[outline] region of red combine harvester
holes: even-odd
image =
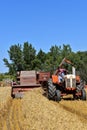
[[[42,85],[43,89],[47,83],[47,82],[50,77],[50,72],[37,72],[34,70],[30,70],[32,71],[21,71],[17,73],[17,83],[13,82],[11,92],[11,96],[14,98],[22,98],[25,91],[27,91],[34,88],[41,87]]]

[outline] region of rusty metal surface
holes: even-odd
[[[25,85],[36,84],[36,72],[34,71],[21,71],[20,76],[20,85]]]
[[[39,75],[39,81],[47,81],[50,77],[50,72],[40,72]]]
[[[26,92],[27,91],[32,90],[34,88],[40,87],[42,85],[38,84],[33,84],[29,85],[14,85],[12,88],[11,92],[11,96],[14,98],[17,93],[19,97],[23,94],[22,93]]]
[[[36,88],[42,86],[39,84],[32,84],[30,85],[25,85],[27,86],[23,85],[14,85],[12,88],[12,93],[21,92],[27,91],[33,88]]]
[[[34,88],[41,87],[41,83],[45,81],[47,81],[50,76],[50,72],[43,72],[35,73],[37,72],[33,70],[31,71],[21,71],[19,76],[18,74],[18,79],[17,77],[19,84],[13,84],[12,87],[11,96],[14,97],[16,93],[17,95],[18,93],[18,98],[21,94],[20,93],[27,91],[28,91]]]

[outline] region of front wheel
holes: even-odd
[[[59,101],[57,102],[61,101],[61,91],[60,90],[56,90],[56,101]]]
[[[81,92],[81,98],[82,100],[86,100],[86,93],[85,89],[82,89]]]

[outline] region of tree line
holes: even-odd
[[[77,52],[73,52],[72,49],[69,44],[65,45],[65,44],[59,46],[55,45],[51,46],[51,49],[50,47],[49,52],[45,52],[41,49],[37,52],[35,48],[33,47],[31,43],[27,42],[24,42],[23,45],[19,44],[17,44],[11,45],[11,46],[8,51],[8,53],[10,61],[6,58],[3,59],[4,63],[9,70],[8,74],[15,76],[16,76],[17,71],[25,70],[29,70],[44,71],[51,71],[49,72],[53,73],[59,65],[63,58],[65,57],[71,61],[74,64],[77,71],[81,77],[81,78],[87,82],[87,51],[82,51],[84,52],[79,51]],[[69,66],[65,65],[67,66],[65,67],[71,67]]]

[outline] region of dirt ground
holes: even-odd
[[[43,94],[43,92],[41,88],[39,88],[31,90],[30,91],[25,93],[23,98],[21,99],[12,99],[10,96],[11,87],[0,87],[0,130],[87,130],[87,101],[75,100],[63,100],[60,102],[49,101]]]

